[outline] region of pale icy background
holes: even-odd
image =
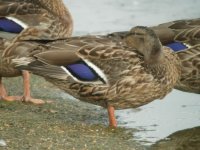
[[[200,0],[127,0],[65,0],[65,3],[70,10],[74,19],[74,35],[105,33],[116,31],[123,31],[128,30],[132,27],[138,25],[144,25],[148,26],[175,20],[179,19],[196,18],[200,17]],[[139,130],[134,136],[141,140],[146,140],[150,142],[153,142],[165,137],[174,132],[180,130],[193,127],[200,125],[200,95],[186,93],[175,90],[162,100],[158,100],[137,109],[133,109],[117,111],[119,126],[125,126],[131,128],[135,128]]]

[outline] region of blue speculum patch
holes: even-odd
[[[179,51],[189,48],[182,43],[180,42],[174,42],[166,45],[165,46],[169,47],[174,51],[176,52]]]
[[[81,61],[77,62],[76,63],[65,66],[68,71],[74,76],[78,79],[84,81],[95,81],[99,79],[99,77],[95,71],[85,63]]]
[[[0,19],[0,31],[3,31],[13,33],[20,33],[24,28],[15,22],[4,17],[3,17],[1,18]]]

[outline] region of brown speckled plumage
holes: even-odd
[[[73,24],[71,16],[68,10],[65,6],[62,0],[0,0],[0,18],[4,18],[13,19],[13,18],[25,26],[23,30],[19,33],[13,33],[0,30],[0,77],[13,77],[21,75],[23,73],[19,70],[18,70],[11,65],[11,60],[19,57],[28,56],[34,49],[29,49],[25,44],[26,50],[22,44],[18,44],[19,48],[13,43],[17,42],[19,43],[23,41],[27,41],[34,40],[41,41],[45,42],[54,40],[61,39],[71,36],[73,27]],[[5,90],[0,90],[3,91]]]
[[[179,78],[180,72],[180,65],[178,57],[167,47],[162,47],[155,33],[148,28],[136,27],[129,32],[124,40],[120,42],[115,42],[115,39],[110,38],[110,36],[91,36],[75,37],[60,41],[49,43],[45,45],[38,43],[26,43],[31,47],[37,50],[38,53],[33,54],[29,57],[25,57],[13,60],[16,66],[21,69],[26,69],[31,71],[35,74],[42,76],[49,81],[73,96],[81,100],[105,107],[112,106],[117,109],[132,108],[146,104],[158,98],[162,98],[171,91]],[[81,60],[86,60],[97,66],[105,75],[107,79],[99,78],[98,81],[90,82],[83,82],[77,81],[60,67],[75,63]],[[159,51],[154,52],[154,47],[159,47]],[[135,32],[142,33],[142,36],[136,34]]]
[[[24,22],[28,27],[21,32],[22,33],[16,34],[8,33],[0,31],[0,55],[1,59],[0,70],[0,75],[3,77],[7,77],[16,76],[20,75],[20,71],[13,68],[10,63],[13,58],[18,57],[27,56],[31,50],[26,50],[26,52],[22,49],[16,47],[18,51],[13,48],[11,52],[9,46],[13,47],[13,43],[22,41],[27,40],[43,40],[45,41],[65,38],[71,36],[73,24],[72,23],[72,19],[70,14],[62,1],[63,0],[49,0],[51,1],[43,0],[0,0],[0,17],[13,17],[18,19]]]
[[[153,27],[153,28],[158,35],[161,40],[162,43],[165,44],[175,41],[181,42],[189,46],[187,49],[180,51],[176,52],[176,53],[179,57],[182,63],[182,71],[180,80],[177,83],[175,87],[176,88],[183,91],[196,93],[200,93],[200,19],[193,19],[189,20],[181,20],[162,24],[158,26]]]
[[[175,42],[179,42],[183,43],[187,46],[190,46],[186,49],[175,53],[179,56],[181,63],[182,61],[182,72],[180,80],[176,84],[175,88],[183,91],[196,93],[200,93],[200,20],[198,17],[197,19],[183,20],[179,20],[171,22],[161,24],[157,26],[151,28],[155,31],[163,45],[170,44],[168,43]],[[126,32],[116,32],[109,35],[112,38],[116,40],[114,41],[122,41],[124,37],[124,36],[129,31],[124,31]]]
[[[72,24],[72,20],[71,16],[69,12],[62,1],[63,0],[48,0],[50,1],[44,0],[33,0],[35,1],[29,0],[0,0],[0,17],[14,17],[22,21],[28,25],[28,28],[24,30],[24,31],[19,34],[21,35],[14,38],[17,40],[29,40],[31,39],[36,40],[34,39],[43,40],[51,40],[63,38],[71,36],[73,27]]]

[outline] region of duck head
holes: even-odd
[[[126,35],[124,39],[128,47],[133,48],[134,48],[145,57],[144,58],[145,63],[152,64],[154,64],[162,61],[163,58],[162,45],[159,39],[153,30],[147,27],[141,26],[137,26],[133,28],[126,34]]]

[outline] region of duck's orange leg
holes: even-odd
[[[5,88],[2,82],[2,77],[0,77],[0,99],[7,101],[10,101],[21,100],[21,97],[19,96],[8,96]]]
[[[2,82],[2,78],[0,76],[0,99],[4,100],[5,101],[18,101],[29,102],[35,104],[42,104],[46,103],[42,100],[38,99],[34,99],[31,97],[30,90],[30,75],[28,71],[22,71],[23,80],[24,88],[24,95],[22,96],[8,96],[5,88]]]
[[[115,128],[117,127],[117,123],[114,112],[115,111],[114,107],[113,107],[109,105],[108,106],[107,111],[108,109],[109,122],[109,126]]]
[[[45,102],[43,100],[39,99],[35,99],[31,97],[30,88],[30,73],[27,71],[22,71],[23,80],[24,88],[24,95],[22,99],[22,101],[27,102],[28,102],[35,104],[39,104],[37,105],[41,104],[44,104]]]

